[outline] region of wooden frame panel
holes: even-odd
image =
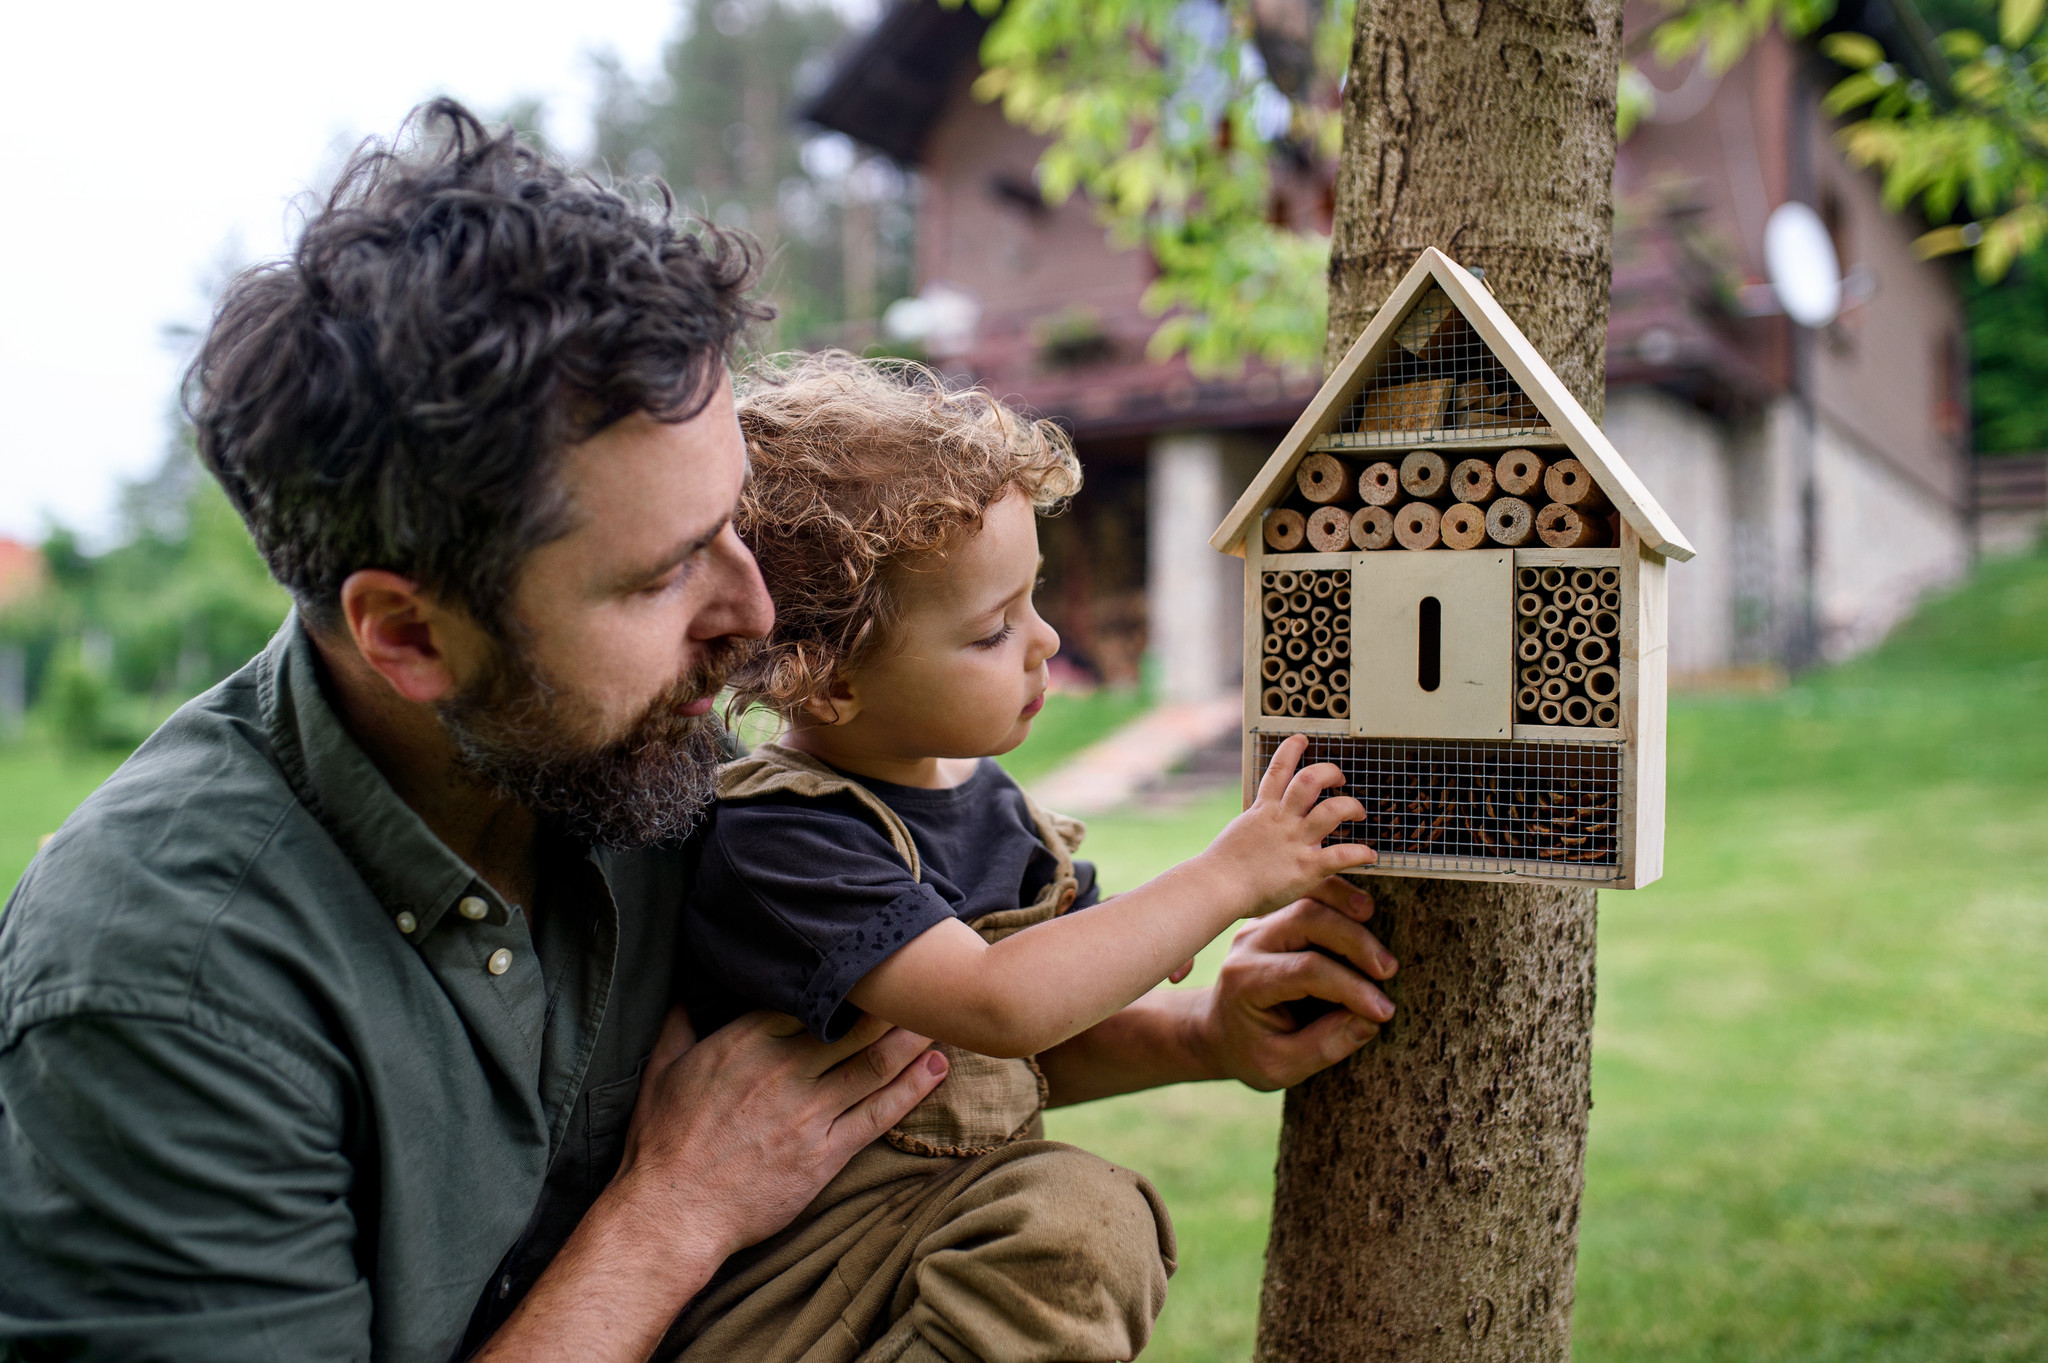
[[[1353,588],[1351,732],[1358,736],[1442,739],[1507,739],[1513,723],[1514,670],[1513,549],[1477,549],[1455,553],[1362,553],[1354,556]],[[1415,685],[1417,606],[1424,595],[1443,601],[1441,694],[1423,692]]]

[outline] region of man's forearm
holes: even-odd
[[[1183,1082],[1225,1077],[1216,1065],[1205,1027],[1211,1014],[1210,990],[1161,987],[1059,1046],[1036,1056],[1048,1082],[1053,1107]]]
[[[507,1363],[574,1358],[592,1363],[637,1363],[649,1357],[681,1309],[712,1277],[728,1252],[719,1237],[657,1217],[622,1179],[601,1196],[511,1317],[475,1357],[478,1363]]]

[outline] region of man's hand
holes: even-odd
[[[1184,1081],[1231,1078],[1265,1090],[1292,1085],[1357,1051],[1393,1014],[1393,1005],[1372,981],[1391,978],[1397,963],[1363,925],[1374,911],[1371,896],[1332,876],[1302,898],[1239,929],[1216,984],[1205,990],[1157,989],[1101,1023],[1038,1057],[1057,1106]],[[1336,1003],[1337,1009],[1306,1025],[1298,1024],[1286,1004],[1308,997]]]
[[[673,1009],[648,1062],[614,1190],[675,1220],[719,1235],[724,1256],[772,1234],[788,1224],[857,1151],[886,1132],[945,1076],[946,1060],[925,1039],[866,1016],[837,1043],[821,1044],[802,1034],[800,1024],[784,1015],[754,1012],[697,1043],[687,1015]]]
[[[519,1359],[637,1360],[647,1358],[677,1313],[734,1251],[774,1233],[793,1219],[857,1151],[892,1127],[945,1077],[946,1061],[925,1039],[866,1018],[836,1044],[824,1045],[802,1035],[793,1018],[752,1013],[698,1042],[683,1011],[671,1013],[646,1067],[620,1170],[530,1293],[476,1358],[496,1363]]]
[[[1377,1035],[1380,1025],[1393,1017],[1393,1004],[1372,982],[1392,978],[1398,963],[1363,925],[1374,912],[1372,897],[1338,877],[1330,877],[1311,894],[1268,916],[1249,922],[1238,931],[1204,1010],[1193,1019],[1197,1052],[1206,1054],[1212,1077],[1235,1078],[1257,1089],[1287,1088],[1351,1054]],[[1339,1007],[1305,1025],[1299,1025],[1285,1004],[1305,998],[1325,999]]]

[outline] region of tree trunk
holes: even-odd
[[[1400,1011],[1375,1044],[1287,1095],[1256,1357],[1263,1363],[1381,1360],[1567,1360],[1590,1082],[1596,898],[1589,889],[1380,877],[1371,884],[1380,906],[1374,925],[1402,965],[1391,991]],[[1616,82],[1623,14],[1619,0],[1537,0],[1514,7],[1482,0],[1360,0],[1345,105],[1330,277],[1329,358],[1341,356],[1423,247],[1434,244],[1468,267],[1483,267],[1485,283],[1596,420],[1603,409]]]

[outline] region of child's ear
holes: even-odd
[[[858,695],[846,677],[836,674],[822,693],[815,695],[804,704],[805,711],[818,725],[833,726],[848,723],[860,712],[861,704]]]

